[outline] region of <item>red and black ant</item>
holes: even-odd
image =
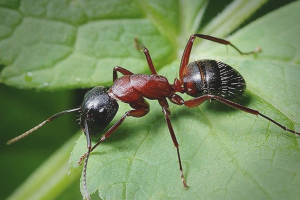
[[[87,139],[87,147],[88,151],[80,158],[80,163],[85,159],[83,171],[83,185],[85,198],[90,199],[86,182],[86,175],[87,165],[90,154],[98,145],[115,132],[128,116],[135,117],[144,117],[149,111],[149,105],[145,99],[157,100],[162,108],[163,113],[173,142],[177,150],[177,153],[182,182],[185,188],[188,187],[185,180],[182,167],[178,143],[170,120],[171,113],[169,107],[167,99],[171,102],[178,105],[184,105],[190,108],[199,106],[207,100],[216,100],[227,105],[251,114],[258,115],[268,120],[286,131],[299,135],[300,133],[287,128],[279,123],[255,110],[245,107],[228,99],[240,96],[245,92],[246,86],[245,80],[240,73],[227,64],[214,60],[199,60],[189,63],[190,54],[192,49],[193,43],[196,37],[231,46],[242,55],[257,53],[260,49],[244,53],[228,41],[210,36],[201,34],[193,34],[188,41],[182,56],[179,71],[179,79],[175,78],[173,84],[169,83],[166,77],[157,74],[148,50],[145,46],[142,48],[148,63],[152,75],[142,74],[135,74],[126,69],[118,66],[113,69],[113,86],[108,90],[101,86],[96,87],[85,94],[81,107],[60,112],[54,115],[35,127],[21,135],[7,142],[7,144],[11,144],[19,140],[43,126],[45,124],[67,113],[79,111],[80,115],[80,125]],[[130,105],[132,109],[128,111],[108,130],[93,147],[91,143],[91,137],[98,133],[101,133],[109,124],[115,116],[119,107],[117,101],[121,101]],[[195,98],[186,101],[176,93],[185,93]],[[124,75],[118,79],[117,72]]]

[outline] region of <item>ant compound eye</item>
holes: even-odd
[[[104,119],[102,118],[104,118],[108,115],[107,110],[106,108],[101,108],[98,113],[100,118]]]

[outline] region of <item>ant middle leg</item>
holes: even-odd
[[[297,132],[288,128],[284,126],[272,119],[256,110],[246,107],[234,102],[218,96],[212,95],[207,94],[184,102],[184,105],[191,108],[196,107],[200,105],[207,100],[215,99],[216,100],[227,105],[239,110],[252,114],[258,116],[258,115],[266,119],[284,130],[300,136],[300,132]]]
[[[187,186],[185,178],[183,172],[183,171],[180,154],[179,149],[179,145],[177,141],[175,133],[172,126],[170,118],[171,112],[170,113],[168,102],[167,103],[166,99],[163,99],[159,100],[159,102],[162,107],[162,111],[165,117],[166,122],[172,139],[174,146],[176,147],[178,159],[180,172],[181,174],[181,179],[184,187],[187,188],[188,188],[188,184]]]

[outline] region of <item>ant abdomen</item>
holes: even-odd
[[[187,94],[191,96],[196,97],[203,95],[208,94],[219,96],[225,98],[231,98],[239,96],[244,93],[246,88],[246,84],[244,79],[239,72],[238,72],[230,66],[224,63],[213,60],[205,59],[203,60],[198,60],[190,63],[184,68],[183,73],[183,81],[185,90]]]

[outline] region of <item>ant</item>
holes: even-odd
[[[299,135],[300,133],[290,129],[284,126],[256,110],[243,106],[228,99],[240,96],[245,92],[246,84],[242,75],[230,66],[224,63],[214,60],[199,60],[189,63],[190,54],[196,37],[225,45],[229,45],[242,55],[253,54],[260,51],[259,48],[250,52],[242,52],[235,46],[228,41],[207,35],[199,34],[192,34],[189,39],[182,56],[179,71],[179,79],[175,78],[173,84],[169,83],[166,77],[158,75],[154,66],[149,52],[147,48],[141,45],[137,45],[143,52],[146,58],[151,74],[135,74],[119,66],[114,67],[113,72],[113,86],[107,90],[103,85],[96,87],[86,93],[80,107],[60,112],[52,116],[40,124],[19,136],[7,142],[8,145],[13,143],[25,137],[40,128],[47,123],[67,113],[79,111],[80,115],[80,125],[87,139],[87,151],[80,159],[79,164],[85,159],[83,170],[83,190],[85,198],[91,199],[88,192],[86,180],[86,173],[88,160],[91,153],[95,148],[117,130],[127,117],[144,117],[150,110],[149,105],[145,99],[157,100],[161,107],[174,145],[176,147],[182,183],[185,188],[188,188],[183,172],[180,155],[179,146],[170,119],[171,114],[167,99],[171,102],[177,105],[183,105],[187,107],[192,108],[199,106],[207,100],[215,100],[239,110],[258,116],[260,116],[273,123],[286,131]],[[109,124],[115,116],[118,110],[119,106],[117,101],[121,101],[130,105],[132,109],[128,111],[112,126],[104,133],[99,141],[93,147],[91,141],[91,137],[103,131]],[[195,98],[186,101],[176,93],[185,93]],[[118,72],[124,75],[118,79]]]

